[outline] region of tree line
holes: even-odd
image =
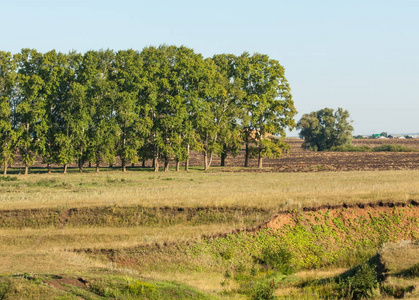
[[[159,170],[159,164],[164,164],[164,169],[168,171],[169,161],[175,161],[177,171],[183,161],[188,169],[189,152],[193,150],[202,153],[205,169],[210,167],[213,155],[220,155],[223,165],[227,155],[235,155],[245,145],[245,166],[249,165],[249,158],[257,156],[260,169],[263,157],[278,157],[288,149],[284,140],[285,130],[295,128],[294,117],[296,113],[288,81],[284,75],[284,69],[278,61],[258,53],[251,55],[246,52],[238,56],[230,54],[215,55],[211,58],[205,58],[190,48],[163,45],[158,47],[146,47],[142,51],[126,50],[117,51],[107,50],[63,53],[53,50],[43,54],[33,49],[23,49],[17,54],[0,51],[0,162],[6,175],[8,167],[19,157],[25,167],[25,175],[39,156],[50,171],[51,164],[62,164],[65,173],[69,164],[77,162],[81,173],[86,162],[94,163],[97,172],[101,163],[113,164],[118,156],[124,172],[127,165],[141,160],[152,159],[155,172]]]

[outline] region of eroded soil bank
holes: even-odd
[[[399,226],[406,226],[416,224],[419,218],[419,202],[411,200],[405,203],[400,202],[396,203],[386,202],[346,205],[332,206],[308,207],[301,210],[284,211],[277,214],[268,222],[261,227],[280,230],[285,226],[295,226],[298,224],[309,225],[307,224],[315,225],[324,224],[326,221],[328,225],[338,228],[339,226],[336,221],[339,219],[343,226],[349,225],[360,220],[369,219],[378,221],[383,220],[389,216],[393,216],[396,218],[403,216],[399,221],[395,220]]]

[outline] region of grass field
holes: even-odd
[[[330,172],[308,173],[263,173],[219,172],[215,167],[211,172],[193,171],[188,173],[184,172],[155,173],[151,172],[128,172],[124,174],[116,171],[109,172],[80,174],[76,173],[64,174],[51,174],[11,175],[16,181],[0,181],[0,210],[19,209],[50,208],[70,208],[92,206],[122,206],[139,205],[151,207],[171,206],[188,207],[200,207],[204,206],[223,207],[237,206],[276,209],[318,205],[376,201],[405,201],[411,199],[419,199],[419,170],[367,172]]]
[[[363,223],[376,220],[366,214],[365,220],[351,221],[335,239],[336,225],[327,225],[326,211],[319,215],[320,221],[307,215],[304,227],[290,226],[278,233],[270,231],[231,232],[255,228],[267,222],[279,211],[298,211],[305,207],[363,203],[419,201],[419,170],[402,170],[288,173],[243,172],[214,168],[207,172],[194,168],[189,172],[154,173],[145,169],[134,169],[124,173],[111,169],[97,174],[90,170],[80,175],[75,169],[66,174],[46,174],[12,175],[0,178],[0,295],[9,295],[4,299],[24,298],[22,293],[26,290],[41,299],[102,299],[106,298],[129,299],[170,297],[170,290],[189,291],[180,298],[200,298],[246,299],[249,295],[265,288],[268,281],[279,282],[282,287],[274,292],[280,297],[306,297],[307,289],[298,285],[309,277],[314,280],[310,269],[319,270],[317,278],[348,268],[377,253],[383,242],[396,240],[402,235],[396,230],[381,240],[382,228],[397,228],[406,231],[406,237],[415,237],[419,231],[417,224],[403,221],[390,210],[385,223],[368,226]],[[79,277],[98,284],[77,287]],[[291,252],[290,262],[280,260],[276,253],[285,257]],[[251,282],[259,283],[252,291],[245,288]],[[292,275],[286,267],[289,263],[297,274]],[[182,284],[165,289],[174,281]],[[20,293],[10,294],[11,290],[20,289]],[[279,260],[274,268],[265,268]],[[129,287],[134,285],[137,290],[134,294]],[[306,253],[297,249],[310,249]],[[348,253],[358,253],[349,258]],[[366,227],[374,229],[364,231]]]

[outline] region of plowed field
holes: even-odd
[[[289,154],[279,159],[264,159],[263,163],[264,171],[285,172],[302,172],[325,171],[354,171],[377,170],[394,170],[419,169],[419,152],[315,152],[302,149],[301,146],[303,141],[300,139],[288,139],[287,142],[291,145],[291,150]],[[393,140],[389,138],[384,140],[354,140],[354,146],[367,145],[371,147],[379,146],[385,144],[400,144],[412,148],[419,149],[419,139]],[[228,157],[226,161],[226,166],[235,167],[241,167],[244,163],[244,151],[242,150],[237,157]],[[191,160],[191,165],[202,165],[202,156],[195,154]],[[250,159],[250,167],[257,167],[257,159]],[[220,164],[220,159],[215,156],[213,164],[215,166]],[[250,170],[255,172],[255,169]]]

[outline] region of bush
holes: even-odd
[[[376,271],[376,266],[365,263],[360,265],[353,276],[345,278],[340,280],[339,284],[339,288],[341,292],[341,297],[352,299],[370,298],[374,296],[374,291],[378,286],[378,275]]]
[[[290,252],[283,248],[269,247],[265,247],[261,252],[261,257],[259,263],[267,266],[282,273],[282,274],[287,275],[292,274],[294,270],[291,264],[291,260],[292,256]]]
[[[369,152],[373,150],[368,146],[364,145],[359,146],[355,146],[350,144],[349,145],[345,145],[332,147],[329,151],[342,152]]]
[[[418,152],[419,150],[401,145],[395,144],[386,144],[384,145],[375,147],[371,150],[374,152]]]
[[[273,295],[276,289],[276,285],[274,281],[269,281],[271,282],[265,282],[261,283],[255,287],[253,292],[251,295],[250,299],[255,300],[272,300],[277,299],[277,297]]]

